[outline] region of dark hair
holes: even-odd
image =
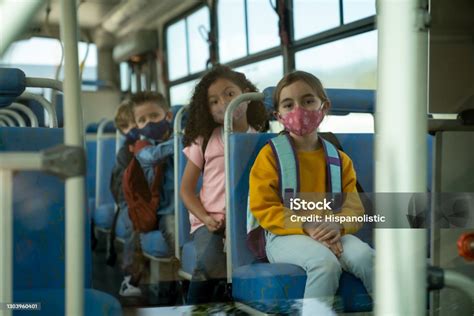
[[[166,113],[170,108],[166,99],[161,93],[146,91],[144,92],[139,92],[135,94],[131,97],[131,103],[132,109],[134,109],[139,106],[143,105],[143,104],[148,102],[152,102],[164,109]]]
[[[186,125],[183,140],[184,147],[191,145],[201,135],[204,139],[205,144],[210,137],[214,129],[220,125],[214,121],[210,111],[208,101],[208,89],[216,80],[224,78],[229,80],[240,88],[244,92],[258,92],[257,88],[249,81],[243,73],[237,72],[226,66],[220,65],[216,65],[205,74],[195,88],[190,102],[189,117]],[[259,131],[265,131],[268,127],[268,117],[263,102],[259,101],[251,101],[248,106],[246,115],[249,125]]]
[[[273,96],[273,102],[274,110],[278,112],[278,107],[280,99],[280,96],[282,89],[298,81],[302,81],[309,85],[317,94],[317,95],[321,100],[323,102],[328,102],[330,105],[330,101],[324,88],[320,80],[315,76],[310,73],[302,71],[295,71],[284,76],[278,83],[274,91]]]

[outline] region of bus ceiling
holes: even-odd
[[[99,48],[101,45],[108,46],[114,45],[116,40],[141,30],[158,30],[164,23],[199,3],[195,1],[155,0],[78,0],[78,21],[81,31],[81,39],[85,41],[92,40]],[[60,15],[59,4],[60,0],[38,0],[43,3],[41,10],[36,10],[36,14],[33,21],[28,27],[27,32],[29,36],[45,36],[59,38],[59,27],[58,29]]]

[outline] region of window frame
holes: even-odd
[[[289,20],[289,44],[287,48],[280,45],[255,53],[249,55],[249,44],[247,6],[247,0],[243,0],[245,13],[246,49],[247,55],[232,61],[226,63],[226,65],[232,68],[236,68],[262,61],[282,55],[283,67],[285,73],[295,70],[295,53],[308,49],[346,38],[372,31],[376,29],[376,14],[362,19],[344,24],[344,0],[338,0],[340,14],[339,18],[340,26],[302,38],[298,40],[294,40],[294,28],[292,8],[293,8],[293,0],[284,0]],[[217,35],[219,33],[218,24],[218,16],[216,7],[209,6],[205,4],[199,4],[166,22],[163,29],[163,48],[166,55],[167,53],[167,28],[171,25],[187,17],[205,6],[209,8],[210,28],[215,27],[215,30],[209,30]],[[169,80],[168,64],[165,62],[166,81],[165,85],[168,96],[170,96],[170,87],[190,81],[198,79],[206,73],[206,70],[195,73],[173,80]],[[214,13],[217,21],[212,21]],[[217,62],[219,62],[219,52],[217,52]],[[189,44],[187,43],[187,53],[189,53]],[[218,0],[213,4],[218,6]],[[218,35],[215,40],[218,41]],[[187,56],[189,61],[189,54]]]

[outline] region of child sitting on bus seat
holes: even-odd
[[[161,182],[159,197],[159,205],[157,211],[159,225],[159,229],[167,243],[170,255],[173,255],[174,251],[175,230],[174,229],[174,191],[173,140],[169,139],[172,135],[171,121],[172,119],[172,113],[164,96],[158,93],[148,92],[141,92],[131,97],[132,109],[136,124],[142,140],[137,141],[135,145],[142,149],[135,150],[135,157],[138,161],[148,182],[150,187],[154,179],[155,166],[159,163],[163,163],[164,172],[164,176]],[[128,267],[129,276],[123,281],[121,289],[137,287],[141,277],[144,267],[142,260],[138,259]],[[139,231],[134,231],[131,239],[135,241],[130,244],[135,247],[134,252],[138,253],[140,248]],[[142,142],[147,142],[147,146],[143,146]],[[135,254],[135,258],[140,257]]]
[[[140,138],[133,114],[130,100],[124,100],[117,110],[115,117],[115,124],[120,133],[125,137],[125,141],[123,145],[119,150],[116,157],[116,161],[112,172],[110,184],[110,189],[114,198],[117,208],[112,227],[110,239],[108,265],[114,265],[116,256],[114,245],[116,226],[119,221],[125,229],[125,239],[126,243],[124,249],[134,248],[128,244],[133,231],[133,226],[128,215],[128,207],[122,189],[122,181],[124,172],[131,160],[133,156],[131,149],[135,142]],[[140,288],[129,287],[126,291],[121,291],[121,295],[130,296],[141,295]],[[123,267],[129,266],[128,261],[130,256],[125,250],[123,258],[124,262]]]
[[[287,144],[292,147],[297,167],[295,172],[300,192],[333,192],[328,169],[326,164],[334,162],[327,157],[326,146],[331,146],[318,136],[317,129],[330,107],[330,101],[319,79],[307,72],[297,71],[285,76],[278,84],[274,92],[274,114],[286,130],[261,149],[250,172],[249,205],[251,212],[265,232],[265,249],[268,260],[272,263],[290,263],[305,269],[307,276],[304,298],[322,298],[331,306],[339,284],[339,279],[342,270],[348,271],[362,280],[368,292],[372,293],[373,283],[373,262],[374,250],[352,234],[358,230],[360,225],[340,224],[336,222],[317,223],[300,225],[289,227],[291,212],[283,204],[281,178],[287,165],[281,165],[278,149],[273,141],[279,137],[279,144]],[[337,166],[340,170],[339,184],[340,192],[348,193],[340,212],[336,216],[363,215],[364,210],[357,193],[355,172],[351,159],[344,153],[333,148],[339,156]]]
[[[197,266],[193,273],[188,295],[188,304],[205,303],[220,296],[224,299],[223,293],[215,293],[217,286],[226,276],[226,258],[224,250],[225,212],[225,185],[224,162],[223,127],[225,110],[231,101],[239,95],[245,92],[254,92],[258,89],[242,74],[224,66],[214,66],[201,80],[196,86],[190,104],[189,117],[185,130],[183,142],[185,147],[183,151],[188,159],[184,172],[180,192],[184,203],[190,214],[191,232],[196,248]],[[262,101],[243,102],[235,111],[233,117],[233,130],[239,132],[256,132],[264,129],[266,125],[267,115]],[[203,180],[199,196],[195,193],[198,180],[201,175]]]

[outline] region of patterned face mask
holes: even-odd
[[[299,136],[303,136],[307,135],[311,133],[318,128],[323,119],[325,115],[322,109],[314,110],[308,110],[298,106],[294,109],[283,116],[279,115],[280,119],[286,130],[294,134]]]

